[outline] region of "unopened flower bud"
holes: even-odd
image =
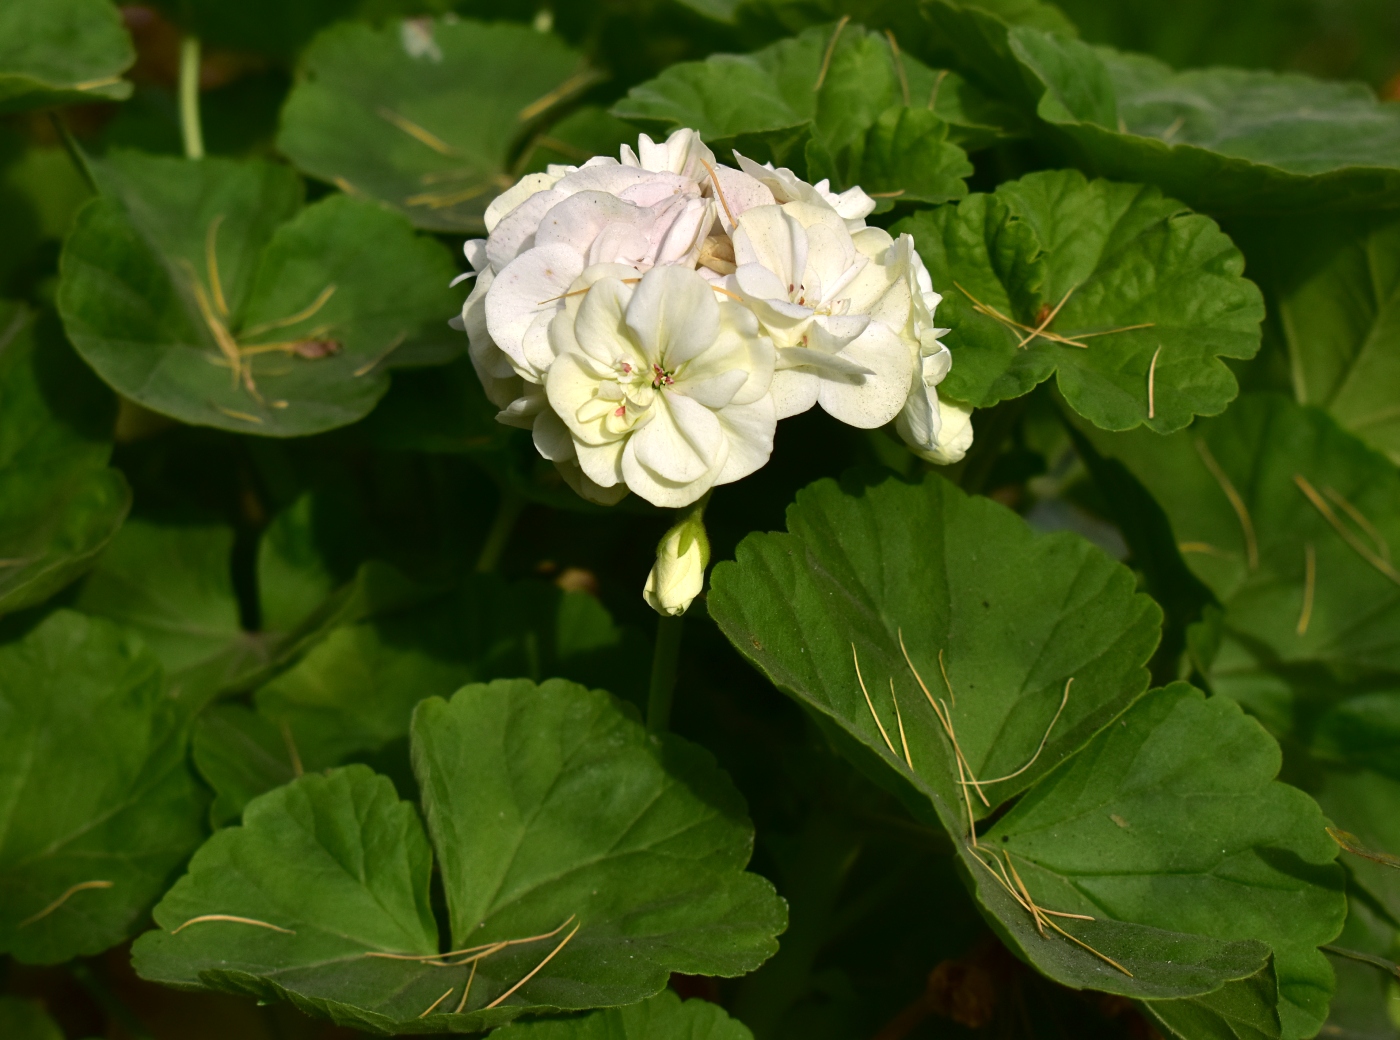
[[[686,516],[669,530],[659,544],[656,561],[648,577],[644,591],[644,598],[651,607],[662,615],[677,616],[684,614],[703,587],[704,575],[710,556],[710,548],[702,517],[704,500],[699,507],[688,510]]]

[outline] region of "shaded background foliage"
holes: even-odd
[[[501,178],[614,148],[637,132],[687,120],[654,104],[678,64],[772,48],[809,31],[818,58],[833,22],[849,14],[881,49],[888,29],[919,78],[950,67],[958,102],[937,107],[972,166],[931,182],[922,201],[989,193],[1008,180],[1070,164],[1100,175],[1135,144],[1089,109],[1050,113],[1041,102],[1046,80],[975,63],[949,45],[960,5],[934,0],[945,21],[897,0],[602,0],[598,3],[452,0],[164,1],[115,11],[134,46],[128,101],[84,104],[0,116],[0,299],[0,325],[16,330],[0,358],[1,424],[23,411],[51,423],[66,467],[10,449],[25,438],[0,429],[7,468],[0,532],[34,532],[33,503],[85,500],[61,581],[0,586],[0,654],[52,640],[63,625],[133,633],[122,646],[169,696],[151,753],[184,829],[154,868],[173,884],[204,832],[235,819],[249,800],[310,770],[361,763],[390,778],[398,798],[419,799],[409,732],[414,703],[489,679],[566,677],[643,706],[654,619],[638,595],[668,517],[637,504],[605,512],[580,505],[520,438],[496,424],[465,360],[400,372],[369,416],[327,432],[285,440],[175,423],[156,401],[113,400],[78,363],[55,318],[61,246],[91,192],[59,134],[67,126],[99,171],[129,150],[180,156],[179,40],[191,30],[205,43],[198,84],[208,154],[297,164],[313,207],[359,173],[318,156],[283,113],[309,53],[331,23],[352,19],[391,37],[413,18],[460,16],[553,35],[554,80],[592,69],[522,132],[494,140],[470,161]],[[1314,633],[1342,632],[1320,652],[1297,631],[1307,546],[1332,535],[1316,512],[1281,517],[1249,489],[1253,468],[1278,455],[1362,506],[1387,548],[1400,538],[1394,419],[1371,422],[1379,399],[1400,400],[1400,245],[1377,213],[1260,215],[1200,204],[1234,241],[1267,306],[1261,350],[1216,351],[1245,394],[1225,414],[1166,437],[1104,418],[1037,374],[1012,393],[979,400],[975,451],[945,476],[1021,514],[1037,532],[1072,530],[1123,562],[1165,613],[1163,642],[1146,666],[1156,687],[1182,678],[1241,703],[1283,747],[1283,777],[1369,843],[1400,852],[1400,675],[1392,599],[1371,633],[1347,643],[1348,599],[1395,592],[1380,573],[1338,553],[1346,585],[1318,598]],[[673,976],[671,989],[721,1005],[759,1037],[1142,1037],[1169,1026],[1126,998],[1058,986],[1014,957],[978,911],[936,818],[908,813],[909,795],[820,727],[738,653],[700,600],[687,624],[672,728],[710,751],[743,795],[756,837],[752,865],[789,903],[778,954],[743,978]],[[1056,7],[1000,0],[984,5],[1015,23],[1161,59],[1179,70],[1225,65],[1367,82],[1384,98],[1400,99],[1400,7],[1380,0],[1064,1]],[[161,988],[133,974],[128,943],[105,951],[83,945],[1,960],[0,1036],[325,1037],[352,1035],[284,1004]],[[762,476],[716,495],[706,517],[716,560],[731,560],[749,532],[783,530],[797,491],[824,477],[889,470],[917,482],[925,468],[884,432],[854,431],[811,413],[784,423]],[[853,182],[879,176],[865,126],[843,136],[815,111],[722,135],[749,151]],[[1400,951],[1400,874],[1356,857],[1346,859],[1350,912],[1336,945],[1392,963]],[[1325,1036],[1400,1037],[1400,988],[1375,966],[1332,956],[1337,982]],[[476,215],[454,211],[417,238],[432,285]],[[1257,570],[1213,469],[1193,445],[1199,435],[1260,520]],[[672,1035],[664,1001],[598,1035]],[[921,243],[940,232],[906,198],[873,218],[884,225],[909,216]],[[1219,369],[1203,400],[1166,424],[1173,430],[1231,396]],[[190,726],[192,753],[173,775],[164,727]],[[880,65],[873,113],[900,103],[895,65]],[[1065,291],[1057,282],[1042,298],[1007,301],[1026,322]],[[1269,441],[1257,417],[1278,414],[1301,441]],[[1278,1036],[1274,1025],[1199,1035]],[[541,1024],[511,1026],[502,1036],[552,1032]],[[91,391],[97,402],[75,417],[72,400]]]

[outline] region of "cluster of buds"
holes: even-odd
[[[737,168],[721,164],[693,130],[677,130],[662,144],[642,135],[636,150],[526,176],[490,204],[485,215],[488,238],[469,241],[464,249],[476,281],[460,320],[470,339],[470,357],[502,422],[532,430],[535,445],[581,496],[608,505],[632,491],[659,507],[691,506],[715,486],[740,480],[768,462],[778,421],[819,405],[836,419],[862,429],[894,425],[915,452],[934,463],[957,462],[972,442],[969,411],[939,398],[936,389],[952,363],[933,318],[940,299],[910,238],[865,225],[875,203],[858,187],[839,194],[735,153]]]

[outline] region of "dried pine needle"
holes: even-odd
[[[1314,506],[1350,547],[1367,562],[1391,581],[1400,584],[1400,574],[1393,565],[1360,540],[1341,520],[1308,480],[1300,474],[1295,474],[1294,481]]]
[[[898,757],[891,740],[876,712],[860,671],[857,651],[854,643],[851,644],[855,669],[859,684],[871,715],[875,722],[883,739],[891,754]]]
[[[889,681],[892,700],[895,708],[898,728],[905,760],[910,770],[914,771],[912,760],[902,720],[902,716],[893,681],[892,676]]]
[[[22,928],[37,922],[50,915],[64,905],[70,897],[79,892],[89,890],[108,889],[114,887],[114,882],[105,880],[93,880],[74,884],[61,895],[42,910],[18,923],[17,928]]]
[[[417,1017],[420,1019],[425,1018],[447,999],[455,989],[455,986],[444,993]]]
[[[839,39],[844,29],[852,18],[848,13],[839,20],[827,45],[817,78],[812,89],[814,94],[819,92],[827,75]]]
[[[215,307],[219,315],[226,320],[229,316],[229,309],[222,289],[217,257],[217,237],[220,226],[225,218],[224,214],[219,214],[211,221],[207,230],[205,247],[206,259],[206,268]]]
[[[380,106],[376,109],[378,115],[395,127],[431,149],[445,156],[460,156],[459,152],[430,131],[395,111],[387,106]]]
[[[335,293],[337,289],[336,284],[328,284],[318,295],[313,302],[301,311],[289,317],[262,323],[240,333],[243,338],[254,338],[269,331],[289,327],[310,319],[318,313]]]
[[[528,121],[541,114],[571,95],[595,82],[605,74],[595,69],[586,69],[571,77],[559,86],[520,110],[516,118],[523,122]]]
[[[1204,464],[1219,485],[1236,514],[1241,526],[1244,538],[1249,571],[1257,570],[1259,566],[1259,557],[1257,539],[1250,514],[1244,501],[1223,469],[1216,460],[1203,438],[1196,438],[1196,448]]]
[[[1044,750],[1054,726],[1060,717],[1067,703],[1074,677],[1070,677],[1065,686],[1060,704],[1044,734],[1036,751],[1028,762],[1019,769],[1014,772],[995,779],[977,781],[982,785],[997,783],[1012,779],[1022,774],[1032,767]]]
[[[566,937],[533,969],[513,986],[485,1007],[485,1011],[494,1008],[502,1003],[528,982],[558,954],[577,933],[582,923],[575,925]]]
[[[1152,357],[1149,368],[1147,385],[1148,401],[1148,419],[1155,419],[1155,372],[1159,356],[1162,350],[1160,343]]]
[[[1077,283],[1069,289],[1060,301],[1045,317],[1042,321],[1021,340],[1017,344],[1017,348],[1023,348],[1036,337],[1041,336],[1059,313],[1077,288]]]
[[[949,75],[949,70],[945,69],[939,71],[936,77],[927,102],[926,107],[930,111],[935,110],[938,98],[943,81]]]
[[[462,996],[454,1012],[458,1014],[462,1013],[466,1007],[474,980],[480,961],[478,960],[473,960],[471,970]]]
[[[365,957],[432,963],[437,962],[435,966],[452,967],[463,966],[478,958],[474,957],[451,963],[446,959],[460,957],[485,951],[481,956],[486,956],[510,946],[526,944],[552,938],[574,921],[577,915],[571,914],[563,923],[547,933],[516,939],[496,941],[442,953],[415,955],[375,951],[365,952]]]
[[[1305,544],[1305,581],[1302,606],[1299,619],[1296,628],[1296,634],[1301,637],[1306,635],[1309,627],[1314,602],[1316,579],[1316,558],[1315,545],[1310,541]]]
[[[897,75],[901,86],[904,107],[911,107],[911,98],[910,89],[900,50],[893,30],[886,28],[885,33],[890,45],[892,57]]]
[[[426,206],[433,209],[443,209],[463,203],[484,194],[495,186],[496,182],[492,179],[488,181],[450,192],[426,192],[407,197],[404,201],[405,205],[414,206]]]
[[[222,914],[209,914],[191,918],[168,933],[174,935],[192,925],[200,923],[217,922],[240,923],[260,927],[284,934],[295,935],[295,930],[285,928],[263,921],[241,916]]]
[[[260,425],[263,423],[263,419],[255,415],[227,408],[217,404],[213,406],[220,412],[228,417],[251,423]]]
[[[1375,545],[1378,553],[1386,562],[1391,562],[1391,551],[1388,543],[1382,534],[1361,511],[1333,488],[1329,486],[1325,490],[1326,496],[1336,505],[1345,511],[1350,518],[1369,536]]]
[[[736,225],[737,221],[724,195],[715,169],[710,163],[702,158],[700,161],[707,171],[712,181],[717,196],[731,225]]]

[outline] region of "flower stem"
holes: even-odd
[[[179,107],[182,138],[186,157],[190,159],[201,159],[205,156],[199,106],[199,88],[201,57],[201,45],[197,36],[187,35],[181,40],[179,79]]]
[[[647,727],[650,732],[657,733],[666,731],[669,727],[674,688],[677,674],[679,653],[683,629],[684,615],[670,616],[659,616],[651,673],[647,715]]]
[[[91,191],[96,194],[99,190],[87,157],[81,146],[76,140],[57,110],[50,112],[50,120],[59,136],[72,163]]]
[[[481,573],[489,573],[495,570],[512,533],[516,522],[525,504],[523,497],[512,488],[502,485],[501,496],[495,518],[483,544],[476,565],[476,572]]]

